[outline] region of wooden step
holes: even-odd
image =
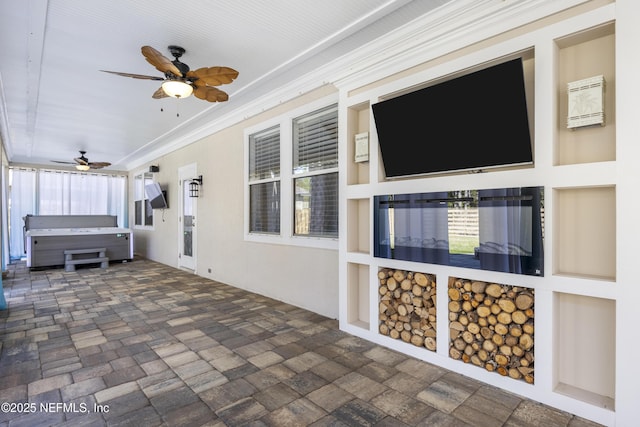
[[[106,248],[92,248],[90,249],[81,249],[65,250],[64,253],[66,255],[82,254],[93,253],[106,252]]]
[[[72,265],[82,264],[101,263],[110,261],[108,257],[97,257],[95,258],[89,258],[77,259],[69,260],[64,263]]]

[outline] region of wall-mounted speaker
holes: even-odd
[[[585,126],[598,125],[605,126],[605,120],[604,102],[605,96],[605,81],[603,75],[597,76],[573,82],[567,83],[568,95],[568,105],[567,128],[572,129]]]

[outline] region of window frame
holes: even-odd
[[[338,167],[302,173],[294,173],[293,150],[293,120],[302,116],[336,105],[339,116],[338,101],[338,94],[332,94],[268,120],[244,129],[244,241],[338,250],[338,235],[332,236],[325,236],[294,234],[295,220],[295,179],[300,178],[330,173],[338,173]],[[250,185],[261,182],[257,180],[249,181],[249,140],[251,136],[279,125],[280,134],[280,234],[273,234],[250,232]],[[339,210],[336,214],[339,219]]]
[[[297,227],[296,220],[297,214],[296,181],[300,179],[310,178],[312,180],[316,177],[322,176],[335,175],[336,197],[336,208],[338,208],[339,202],[339,183],[338,158],[339,154],[338,145],[336,144],[334,156],[335,156],[335,163],[331,166],[318,166],[313,164],[309,167],[305,168],[301,164],[297,164],[296,153],[299,153],[298,136],[295,132],[296,127],[293,125],[296,120],[303,124],[305,120],[313,120],[318,117],[323,117],[331,113],[335,113],[336,117],[336,127],[338,124],[338,105],[335,103],[322,108],[297,116],[292,119],[292,135],[291,142],[293,155],[291,164],[294,193],[293,220],[293,235],[297,237],[314,237],[327,239],[338,238],[338,227],[339,213],[336,209],[336,227],[335,234],[330,235],[313,233],[305,234],[296,232]],[[313,215],[311,210],[308,212]]]
[[[146,230],[152,231],[155,229],[154,212],[150,206],[150,202],[146,195],[145,184],[149,177],[151,182],[155,182],[154,174],[146,170],[137,171],[133,176],[133,194],[132,219],[131,223],[133,229]],[[141,212],[142,223],[138,225],[136,215],[136,202],[142,201],[141,208]],[[145,218],[150,218],[152,224],[146,224]],[[139,194],[142,194],[143,199],[138,199]],[[151,211],[151,215],[147,216],[147,210]],[[141,185],[140,189],[137,185]]]
[[[282,215],[282,162],[282,139],[281,130],[279,124],[268,128],[261,131],[255,132],[248,135],[247,149],[247,171],[249,201],[247,206],[249,218],[248,233],[259,235],[280,235],[282,231],[282,223],[281,219]],[[251,201],[252,203],[251,192],[252,188],[262,186],[265,184],[278,184],[278,214],[277,231],[265,231],[263,230],[255,231],[251,229],[253,223],[251,215]],[[251,177],[252,166],[251,161],[252,148],[251,145],[255,138],[273,135],[271,134],[278,133],[278,169],[277,173],[267,177],[261,176]]]

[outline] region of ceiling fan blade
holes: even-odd
[[[164,78],[162,77],[152,76],[137,74],[128,73],[112,71],[104,70],[100,70],[100,71],[117,75],[139,79],[156,80],[164,80]]]
[[[195,88],[193,93],[197,98],[211,102],[223,102],[228,100],[228,94],[214,87],[208,86],[201,86]]]
[[[161,87],[156,90],[152,96],[153,99],[159,99],[164,98],[169,96],[166,94],[161,85]]]
[[[168,72],[176,76],[181,77],[183,76],[181,72],[170,60],[163,56],[160,52],[153,48],[149,46],[143,46],[141,49],[143,55],[145,56],[146,60],[158,70],[164,73]]]
[[[89,162],[88,165],[91,169],[98,169],[110,166],[112,164],[108,162]]]
[[[57,163],[60,164],[65,164],[74,165],[78,164],[76,162],[60,161],[55,160],[51,160],[51,162]]]
[[[227,67],[216,66],[214,67],[204,67],[187,73],[187,77],[192,78],[198,78],[195,81],[203,80],[208,86],[216,86],[230,83],[238,77],[239,72],[231,68]]]

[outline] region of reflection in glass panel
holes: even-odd
[[[330,237],[337,237],[338,233],[338,173],[318,175],[294,179],[295,189],[295,234],[300,235]]]
[[[145,199],[144,202],[145,209],[144,210],[145,218],[144,225],[147,226],[153,226],[153,211],[151,207],[149,199]]]
[[[257,184],[250,185],[250,218],[249,231],[255,233],[261,233],[276,234],[280,233],[280,181]]]
[[[137,225],[142,225],[142,200],[136,200],[134,203],[134,224]]]
[[[459,254],[474,255],[479,245],[479,216],[476,190],[469,190],[467,191],[454,191],[448,193],[448,224],[449,250],[451,254]]]
[[[515,188],[374,196],[374,256],[388,258],[531,275],[543,275],[543,226],[544,210],[543,187]]]
[[[183,180],[183,201],[182,205],[183,207],[183,255],[188,256],[193,256],[193,206],[192,198],[189,195],[189,188],[190,180]]]

